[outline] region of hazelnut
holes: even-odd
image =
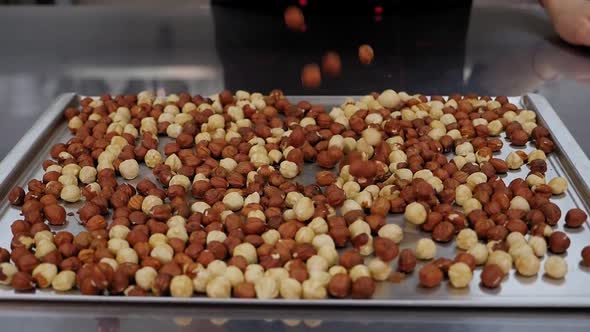
[[[420,285],[424,287],[429,288],[437,287],[441,283],[443,278],[443,274],[442,270],[433,264],[427,264],[420,269],[419,273],[419,277]]]
[[[540,266],[540,261],[535,255],[531,254],[525,254],[517,257],[515,261],[515,266],[519,274],[526,276],[532,276],[538,273]]]
[[[567,226],[572,228],[576,228],[580,227],[586,222],[587,218],[587,214],[582,210],[577,208],[572,208],[574,209],[571,209],[566,213],[565,220]]]
[[[563,232],[559,231],[554,231],[549,237],[549,238],[548,242],[550,251],[556,254],[561,254],[565,252],[566,252],[569,247],[571,242],[568,236]]]
[[[489,288],[497,288],[500,284],[505,274],[503,270],[498,265],[494,264],[487,264],[484,268],[481,274],[481,283],[484,287]]]
[[[248,282],[244,282],[237,285],[233,288],[233,296],[237,298],[256,298],[256,293],[255,288],[253,283]]]
[[[350,278],[347,274],[343,273],[339,273],[332,276],[328,285],[328,293],[332,296],[338,298],[344,298],[350,295],[352,282]]]
[[[471,229],[465,228],[458,233],[456,239],[456,243],[458,248],[464,250],[468,250],[474,246],[478,243],[478,238],[476,232]]]
[[[321,74],[319,65],[313,63],[311,64],[306,64],[303,68],[301,74],[301,82],[303,87],[308,88],[318,88],[321,84]]]
[[[188,276],[184,275],[178,275],[173,277],[170,283],[170,294],[174,297],[191,297],[193,293],[193,285],[192,281]]]
[[[229,298],[231,295],[231,284],[229,280],[223,276],[217,276],[207,283],[206,290],[207,296],[213,298]]]
[[[299,32],[303,32],[305,29],[305,22],[304,17],[302,11],[298,7],[294,6],[289,6],[284,13],[284,21],[288,28],[294,31]]]
[[[486,263],[489,254],[487,248],[484,244],[478,243],[477,244],[470,248],[467,253],[471,255],[475,260],[476,265],[482,265]]]
[[[418,240],[415,251],[416,253],[416,258],[420,259],[421,260],[428,260],[433,259],[436,255],[436,244],[430,239],[425,238]]]
[[[442,243],[448,242],[452,239],[455,233],[455,229],[454,225],[450,222],[446,221],[443,221],[435,226],[432,232],[432,239],[437,242],[444,242]]]
[[[367,45],[368,44],[364,44],[359,47],[358,51],[359,61],[364,65],[368,65],[372,63],[374,58],[374,52],[371,46]]]
[[[547,242],[546,242],[544,237],[538,236],[531,236],[528,241],[528,245],[532,248],[533,252],[537,257],[544,257],[547,251]]]
[[[386,224],[379,229],[378,234],[379,237],[387,238],[398,244],[403,240],[403,232],[400,226],[399,226],[395,224]]]
[[[326,52],[322,58],[322,69],[328,76],[335,77],[339,76],[341,72],[341,60],[339,54],[335,52]]]
[[[448,272],[449,280],[452,286],[456,288],[464,288],[468,286],[473,276],[472,271],[468,265],[462,262],[456,262],[450,266]]]
[[[32,277],[29,273],[23,272],[16,272],[13,276],[11,282],[11,286],[17,291],[28,291],[34,289],[35,285],[34,281]]]
[[[279,293],[279,288],[274,278],[268,277],[262,277],[254,282],[256,294],[257,298],[262,299],[272,299],[278,297]]]
[[[404,214],[405,219],[411,223],[417,225],[423,224],[426,220],[427,216],[427,212],[424,206],[417,202],[413,202],[406,206]]]
[[[353,299],[367,299],[372,297],[375,291],[376,287],[375,282],[369,277],[361,277],[353,281],[351,291]]]
[[[33,278],[38,286],[42,288],[46,288],[50,286],[53,279],[57,274],[57,266],[53,264],[47,263],[41,263],[33,270],[32,274]]]
[[[550,277],[554,279],[563,279],[567,273],[568,268],[567,264],[563,258],[559,256],[550,256],[545,260],[544,266],[545,274]]]
[[[497,250],[491,253],[488,258],[486,265],[489,265],[493,264],[497,265],[503,270],[504,274],[508,274],[509,273],[513,263],[512,258],[509,254],[503,251]]]
[[[409,249],[403,249],[400,254],[400,256],[398,262],[398,270],[401,272],[407,273],[411,273],[414,269],[416,265],[416,257],[413,252]]]
[[[581,264],[582,265],[587,267],[590,266],[590,246],[587,246],[582,249],[581,254],[582,259]]]
[[[18,270],[14,264],[4,262],[0,264],[0,285],[10,285],[13,277],[18,271]]]
[[[23,205],[25,196],[25,192],[22,187],[16,186],[10,192],[8,196],[8,201],[9,199],[10,204],[18,206]]]

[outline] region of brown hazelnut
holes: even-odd
[[[388,262],[394,260],[398,256],[399,250],[399,246],[392,240],[388,238],[382,237],[375,237],[373,240],[373,244],[375,252],[375,255],[383,261]]]
[[[328,292],[332,297],[339,298],[345,298],[350,294],[352,282],[350,278],[347,274],[343,273],[339,273],[332,276],[328,285]]]
[[[17,291],[28,291],[34,289],[35,285],[33,278],[30,273],[20,271],[15,274],[14,275],[11,281],[11,286]]]
[[[372,297],[375,291],[376,287],[375,282],[369,277],[364,276],[355,280],[352,284],[352,299],[367,299]]]
[[[50,205],[46,205],[43,209],[44,214],[50,225],[64,225],[66,220],[66,213],[65,209],[61,206],[56,204],[52,204]]]
[[[546,223],[551,226],[552,226],[556,225],[561,216],[561,210],[556,204],[549,202],[540,206],[539,209],[544,215],[546,220]]]
[[[25,193],[25,192],[22,187],[16,186],[10,192],[8,196],[8,201],[9,199],[10,204],[18,206],[22,205],[24,203]]]
[[[487,264],[483,269],[481,276],[481,283],[483,287],[490,288],[497,288],[500,284],[504,276],[504,271],[498,265],[494,264]]]
[[[20,271],[28,273],[32,273],[32,272],[40,263],[40,262],[33,254],[27,253],[22,255],[15,261],[15,263],[19,270]]]
[[[398,262],[398,269],[400,272],[409,273],[413,272],[415,268],[417,261],[416,257],[413,252],[409,249],[403,249],[400,254],[400,256]]]
[[[233,290],[233,296],[237,298],[256,298],[256,291],[253,283],[247,282],[242,282],[234,287]]]
[[[455,233],[455,229],[454,225],[450,222],[446,221],[444,221],[435,226],[432,232],[432,238],[434,241],[441,242],[449,242],[453,237]]]
[[[312,63],[313,64],[308,64],[303,67],[301,74],[301,82],[303,87],[308,88],[318,88],[321,84],[321,74],[319,65]]]
[[[366,44],[360,46],[358,51],[359,61],[364,65],[372,64],[374,56],[374,52],[371,46],[370,46]]]
[[[550,251],[556,254],[561,254],[565,252],[566,252],[569,247],[571,242],[569,238],[564,232],[558,231],[554,231],[549,237],[549,238],[548,242]]]
[[[436,266],[446,275],[451,265],[454,263],[453,260],[446,258],[442,257],[435,260],[430,264],[432,264]]]
[[[583,266],[590,267],[590,246],[587,246],[583,248],[581,252],[582,261],[581,263]]]
[[[339,260],[339,264],[346,268],[346,269],[350,269],[355,266],[364,262],[363,258],[358,251],[359,250],[354,249],[350,249],[341,254]]]
[[[336,77],[340,75],[342,66],[340,56],[337,52],[326,52],[322,58],[322,69],[327,75],[332,77]]]
[[[443,273],[440,268],[433,264],[427,264],[420,269],[419,273],[419,277],[420,285],[427,288],[432,288],[438,286],[442,281],[443,277]]]
[[[587,214],[582,210],[578,208],[574,208],[572,209],[571,209],[566,213],[565,220],[567,226],[573,228],[577,228],[581,226],[586,222],[587,218]]]
[[[468,265],[472,271],[475,270],[476,265],[476,261],[472,254],[466,253],[460,253],[456,255],[454,262],[456,263],[460,262],[464,263]]]

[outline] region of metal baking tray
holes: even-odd
[[[150,303],[181,303],[229,305],[343,306],[371,306],[476,307],[590,307],[590,287],[583,287],[590,276],[590,269],[579,265],[581,248],[590,244],[589,224],[585,224],[583,228],[563,230],[571,237],[571,245],[565,257],[569,270],[565,280],[556,281],[543,276],[543,267],[535,277],[521,277],[513,269],[498,289],[489,290],[479,286],[481,268],[476,269],[472,283],[466,289],[454,289],[445,282],[435,289],[426,289],[418,286],[417,272],[424,262],[418,264],[416,271],[400,283],[379,282],[373,299],[367,300],[344,299],[306,300],[285,300],[213,299],[202,296],[187,298],[156,297],[88,296],[73,292],[59,294],[50,290],[39,290],[29,293],[19,293],[7,287],[0,288],[0,300],[32,301]],[[20,218],[18,209],[11,207],[7,200],[7,195],[14,185],[24,186],[29,179],[42,177],[42,161],[48,157],[51,146],[58,142],[65,142],[71,136],[62,115],[65,107],[78,105],[81,96],[70,93],[59,96],[56,100],[0,164],[0,191],[2,199],[0,206],[0,246],[9,248],[11,236],[10,225],[13,221]],[[547,179],[560,175],[568,179],[569,186],[567,192],[559,197],[552,199],[562,209],[562,216],[571,208],[578,207],[587,211],[590,194],[590,161],[545,98],[535,94],[509,98],[511,102],[537,112],[538,120],[549,129],[558,148],[548,158]],[[414,247],[418,239],[430,236],[411,225],[405,225],[402,215],[388,216],[388,222],[401,225],[406,233],[401,248]],[[345,101],[346,97],[326,96],[296,96],[288,98],[293,101],[304,100],[329,106],[338,105]],[[437,257],[454,257],[457,251],[452,241],[448,244],[437,244]],[[68,216],[66,226],[53,228],[53,230],[66,229],[75,233],[82,230],[75,216]],[[308,165],[298,181],[305,183],[313,183],[316,167]],[[505,177],[505,181],[526,176],[527,168],[523,167],[520,171],[510,171]],[[506,143],[498,157],[504,158],[514,148]],[[81,203],[66,205],[67,212],[75,212]],[[153,179],[151,172],[143,165],[142,176]],[[535,149],[530,144],[522,150],[528,151]],[[563,219],[557,228],[563,229]],[[130,183],[138,183],[138,178]],[[394,260],[393,269],[398,264]]]

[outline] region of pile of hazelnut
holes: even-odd
[[[147,91],[135,95],[81,99],[79,107],[66,108],[65,113],[73,138],[51,147],[51,158],[43,162],[44,175],[10,191],[9,201],[21,209],[22,219],[13,221],[10,250],[0,249],[0,282],[22,292],[47,287],[63,293],[75,289],[86,295],[162,296],[187,297],[204,294],[213,298],[311,299],[336,298],[372,298],[378,281],[399,282],[414,270],[418,260],[426,262],[418,272],[421,287],[436,287],[446,277],[454,288],[468,287],[477,266],[482,266],[481,285],[496,288],[513,266],[524,277],[539,273],[541,259],[550,251],[553,255],[545,259],[544,273],[553,278],[563,278],[568,270],[562,255],[571,243],[565,232],[552,230],[563,214],[549,198],[565,193],[568,183],[562,178],[546,179],[546,155],[555,149],[547,129],[537,124],[535,112],[520,109],[503,97],[491,98],[472,95],[429,98],[390,90],[348,101],[330,110],[304,101],[292,104],[278,89],[269,94],[224,91],[211,97],[183,94],[158,97]],[[387,222],[388,214],[403,214],[408,227],[420,228],[425,236],[411,248],[399,250],[405,234],[399,225]],[[499,135],[505,135],[513,146],[522,146],[532,141],[536,149],[529,153],[513,151],[505,160],[493,157],[504,145]],[[574,208],[565,214],[566,227],[581,227],[587,219],[586,212]],[[324,168],[315,174],[315,183],[301,184],[297,179],[308,162]],[[437,257],[437,244],[454,240],[460,253],[454,258]],[[529,176],[505,183],[500,175],[527,165]],[[86,230],[75,234],[60,228],[78,221]],[[582,264],[590,266],[590,247],[584,248]],[[67,211],[78,202],[77,214],[68,215]],[[140,180],[141,168],[151,169]]]

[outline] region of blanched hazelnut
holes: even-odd
[[[505,241],[509,248],[516,245],[521,244],[526,244],[527,242],[523,234],[519,232],[512,232],[506,237]]]
[[[546,275],[554,279],[563,279],[567,273],[568,269],[566,261],[562,257],[558,256],[551,256],[546,259],[544,266],[544,270]]]
[[[504,272],[505,274],[509,273],[513,263],[512,257],[507,253],[503,251],[497,250],[498,251],[493,251],[488,257],[488,259],[486,263],[486,265],[495,264],[499,266]]]
[[[281,162],[279,170],[282,176],[288,179],[290,179],[295,178],[298,174],[298,166],[294,162],[286,160],[285,160]]]
[[[471,268],[466,264],[462,262],[453,263],[449,268],[448,274],[449,280],[452,286],[456,288],[464,288],[468,286],[471,281],[473,276]]]
[[[61,199],[67,202],[73,203],[79,201],[81,197],[81,193],[80,189],[77,185],[69,184],[63,187],[60,194]]]
[[[406,206],[404,216],[406,220],[415,225],[423,224],[426,220],[427,216],[427,212],[424,206],[417,202],[412,202]]]
[[[361,234],[364,234],[371,235],[371,230],[370,225],[366,222],[360,219],[359,219],[350,224],[348,228],[350,232],[351,238],[353,238]]]
[[[152,289],[153,284],[158,273],[154,268],[149,266],[145,266],[137,270],[135,274],[135,280],[137,285],[145,290],[149,290]]]
[[[319,255],[313,255],[307,260],[306,265],[308,271],[310,272],[315,270],[320,271],[326,271],[328,270],[329,264],[327,260],[323,257]]]
[[[306,197],[303,197],[297,201],[293,207],[294,212],[296,217],[299,221],[305,221],[311,218],[315,212],[315,208],[314,207],[313,202],[310,198]]]
[[[0,285],[10,285],[13,277],[18,271],[17,267],[14,264],[5,262],[4,263],[0,263],[0,276],[4,276],[0,278]]]
[[[116,258],[117,263],[121,264],[126,263],[130,263],[137,264],[138,262],[138,256],[136,252],[133,248],[122,248],[124,249],[120,249],[117,253]]]
[[[375,258],[370,260],[367,266],[371,274],[372,278],[379,281],[383,281],[388,279],[390,275],[392,270],[389,264],[385,262],[384,262],[378,258]]]
[[[155,149],[151,149],[149,150],[148,150],[144,158],[144,161],[147,167],[152,168],[153,168],[158,165],[163,163],[163,159],[161,154],[156,150]]]
[[[225,270],[224,276],[228,279],[232,286],[233,287],[237,286],[245,281],[244,277],[244,273],[237,267],[232,265],[227,267]],[[210,264],[208,267],[209,268]]]
[[[215,277],[217,276],[221,276],[225,274],[227,269],[227,265],[224,261],[220,260],[213,260],[208,264],[206,269],[211,275]]]
[[[477,233],[471,229],[467,228],[465,228],[460,231],[457,235],[456,240],[456,244],[459,249],[465,250],[467,251],[478,243],[478,240]]]
[[[369,270],[367,266],[362,264],[357,264],[359,265],[356,265],[350,269],[349,274],[350,277],[353,282],[357,280],[358,278],[363,277],[370,277],[371,275]]]
[[[534,253],[532,249],[528,244],[529,243],[518,243],[509,248],[509,252],[508,252],[515,262],[518,257],[523,256],[534,255]]]
[[[316,235],[329,233],[328,232],[328,225],[325,219],[321,217],[317,217],[313,219],[312,220],[307,226],[308,227],[312,229]]]
[[[262,234],[261,236],[264,242],[264,243],[273,245],[275,244],[279,241],[281,236],[279,232],[278,231],[274,229],[270,229]]]
[[[515,266],[519,274],[526,276],[532,276],[538,273],[540,266],[540,262],[538,258],[533,254],[527,255],[521,255],[516,258],[515,262]]]
[[[475,258],[475,261],[477,265],[481,265],[485,264],[488,258],[488,252],[487,248],[484,244],[480,243],[477,243],[466,252],[470,254]]]
[[[393,241],[398,244],[403,240],[403,231],[400,226],[399,226],[395,224],[386,224],[379,229],[378,234],[381,237],[387,238]]]
[[[522,158],[516,153],[514,152],[510,152],[510,153],[505,160],[509,169],[514,170],[520,169],[524,162]]]
[[[152,257],[164,264],[172,261],[173,255],[174,253],[170,246],[166,244],[159,244],[151,250],[150,255]]]
[[[316,247],[318,255],[324,258],[330,267],[338,263],[338,259],[339,259],[338,253],[335,248],[335,246],[326,245],[324,246]]]
[[[324,285],[320,282],[316,280],[307,280],[302,283],[302,297],[305,299],[324,299],[327,295],[327,291]]]
[[[52,280],[51,285],[54,290],[63,292],[71,290],[74,286],[76,282],[76,273],[70,270],[65,270],[59,272]]]
[[[281,297],[285,299],[300,299],[302,296],[302,286],[300,282],[295,279],[291,278],[287,278],[281,281],[280,286],[279,292]]]
[[[471,174],[467,177],[466,182],[467,185],[472,191],[478,184],[487,182],[487,177],[484,173],[480,172],[476,172]]]
[[[257,264],[252,264],[248,265],[244,274],[244,277],[246,281],[252,283],[256,283],[256,281],[264,276],[264,270],[262,266]]]
[[[223,203],[227,209],[231,210],[232,211],[237,211],[241,209],[243,207],[244,201],[243,197],[237,192],[231,192],[226,195],[225,195],[223,199]]]
[[[530,211],[530,206],[527,200],[524,198],[520,196],[515,196],[510,202],[510,209],[517,209],[522,210],[526,212]]]
[[[295,235],[295,241],[298,243],[310,243],[314,240],[315,234],[312,229],[306,226],[302,226],[304,227],[299,228]]]
[[[342,273],[346,274],[348,273],[347,269],[340,265],[333,265],[328,271],[328,273],[332,276]]]
[[[417,258],[421,260],[428,260],[433,259],[436,255],[437,250],[436,248],[436,244],[431,239],[425,238],[423,238],[417,241],[415,252]]]
[[[151,211],[153,207],[164,204],[161,198],[157,196],[153,195],[148,195],[143,200],[141,208],[144,213],[148,215],[151,215]]]
[[[89,184],[95,182],[96,180],[97,171],[94,167],[90,166],[86,166],[82,167],[78,175],[79,178],[81,182],[85,184]]]
[[[197,273],[196,277],[193,278],[193,287],[196,292],[205,293],[208,284],[213,278],[213,276],[206,270],[202,270]]]
[[[471,188],[466,185],[463,184],[458,186],[455,189],[455,200],[458,205],[463,206],[466,202],[472,198],[472,192]]]
[[[188,276],[184,275],[178,275],[173,277],[170,283],[170,294],[174,297],[191,297],[193,293],[193,282]]]
[[[262,299],[272,299],[278,297],[279,293],[279,287],[274,278],[268,277],[263,277],[255,281],[255,289],[257,298]]]
[[[471,199],[467,199],[463,204],[463,210],[466,215],[475,210],[480,210],[482,209],[482,205],[480,201],[475,198],[469,198]]]
[[[131,180],[136,178],[139,174],[139,166],[138,162],[134,159],[129,159],[120,163],[119,167],[119,171],[122,177],[128,180]]]
[[[558,195],[562,194],[567,190],[568,186],[567,180],[565,178],[561,177],[558,176],[550,180],[548,184],[551,189],[553,195]]]
[[[258,258],[257,254],[256,249],[253,245],[247,242],[244,242],[234,247],[233,254],[233,256],[242,256],[247,260],[248,264],[254,264],[258,262]]]
[[[528,245],[532,248],[534,254],[538,257],[544,257],[547,251],[547,243],[544,237],[538,236],[531,236],[528,241]]]
[[[231,297],[231,283],[226,277],[222,276],[217,276],[212,279],[207,283],[206,288],[206,293],[208,297],[213,298],[227,298]]]
[[[113,254],[116,255],[119,251],[120,250],[124,248],[129,248],[129,244],[126,240],[118,238],[111,238],[107,243],[108,250]]]
[[[123,225],[114,225],[109,231],[109,238],[114,239],[126,239],[128,234],[129,234],[130,230],[129,228]]]

